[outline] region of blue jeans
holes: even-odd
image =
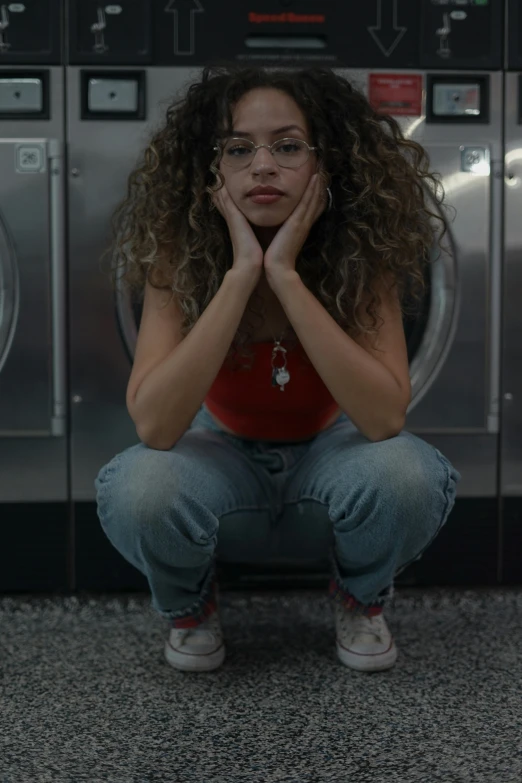
[[[95,481],[98,515],[105,534],[120,554],[146,576],[151,590],[153,609],[171,620],[174,627],[194,627],[216,608],[215,559],[247,563],[297,561],[315,563],[325,555],[331,566],[330,597],[369,616],[379,613],[393,593],[393,578],[421,556],[442,529],[455,502],[456,486],[461,476],[438,449],[406,431],[391,439],[374,443],[361,434],[345,413],[327,430],[302,443],[251,441],[225,433],[214,422],[203,405],[184,435],[169,452],[152,449],[140,442],[118,454],[101,469]]]

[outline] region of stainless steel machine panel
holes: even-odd
[[[520,305],[522,289],[522,26],[522,7],[519,0],[508,0],[506,68],[505,81],[505,166],[504,189],[505,200],[504,223],[504,265],[502,311],[502,382],[499,493],[501,509],[500,539],[503,577],[506,582],[520,584],[522,577],[521,561],[522,541],[522,352],[521,344],[522,316]]]
[[[66,280],[66,238],[64,108],[64,68],[54,67],[28,72],[27,67],[0,68],[0,267],[0,465],[0,503],[30,501],[68,501],[67,474]]]
[[[2,265],[2,320],[0,326],[0,436],[65,436],[65,269],[64,144],[57,140],[26,139],[0,139],[0,169],[3,173],[0,200],[1,219],[0,234]]]
[[[182,69],[156,68],[138,72],[120,68],[112,77],[106,70],[98,74],[100,79],[109,76],[109,82],[119,74],[124,83],[146,76],[146,111],[143,119],[132,118],[137,107],[131,102],[126,106],[130,116],[92,121],[82,120],[82,83],[87,99],[95,73],[91,68],[82,81],[82,70],[71,66],[67,70],[68,93],[67,100],[70,166],[69,201],[69,229],[71,340],[70,360],[71,372],[71,420],[72,494],[74,500],[94,500],[94,479],[100,467],[119,450],[138,441],[135,429],[125,407],[125,390],[131,366],[122,338],[117,311],[117,300],[108,277],[100,268],[100,257],[111,237],[109,217],[125,190],[128,173],[146,144],[153,126],[161,121],[166,99],[198,75],[193,71]],[[98,90],[98,109],[101,101]]]
[[[522,496],[522,272],[522,73],[506,73],[506,158],[505,181],[505,253],[504,268],[502,384],[503,392],[502,416],[503,420],[501,489],[502,496]]]

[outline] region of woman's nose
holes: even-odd
[[[254,163],[257,169],[260,166],[266,166],[275,167],[275,161],[273,156],[270,150],[265,147],[262,147],[257,150],[254,160]]]

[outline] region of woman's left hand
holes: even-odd
[[[328,198],[324,181],[318,174],[314,174],[311,178],[305,191],[299,203],[278,231],[264,255],[264,267],[268,281],[290,271],[294,271],[297,258],[304,244],[312,226],[326,209]]]

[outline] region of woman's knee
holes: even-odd
[[[430,502],[430,495],[442,502],[455,499],[456,486],[461,477],[449,460],[434,447],[418,437],[403,431],[397,437],[377,443],[378,448],[373,450],[372,473],[378,477],[378,482],[382,492],[393,494],[396,499],[398,494],[405,504],[417,503],[424,505]]]
[[[403,539],[408,538],[413,548],[421,549],[425,542],[431,540],[446,522],[455,502],[456,490],[460,475],[446,458],[436,448],[410,433],[402,432],[399,436],[372,444],[364,453],[364,457],[346,479],[349,491],[354,489],[354,475],[357,475],[357,503],[353,512],[353,491],[346,492],[344,503],[352,508],[348,514],[344,514],[335,525],[336,531],[352,530],[354,524],[363,524],[369,519],[379,520],[379,534],[383,540]],[[342,494],[342,485],[336,490]],[[366,529],[376,530],[366,524]]]
[[[397,437],[384,442],[389,444],[388,449],[381,450],[380,491],[380,499],[384,507],[396,509],[391,516],[395,523],[390,526],[390,534],[399,539],[404,536],[407,558],[411,560],[411,554],[423,551],[439,532],[446,522],[455,502],[457,485],[461,475],[439,450],[410,433],[402,433]]]
[[[171,452],[151,449],[141,443],[116,455],[111,461],[101,468],[95,480],[96,498],[99,519],[103,527],[121,523],[130,526],[147,523],[157,518],[172,500],[180,480],[181,459]]]

